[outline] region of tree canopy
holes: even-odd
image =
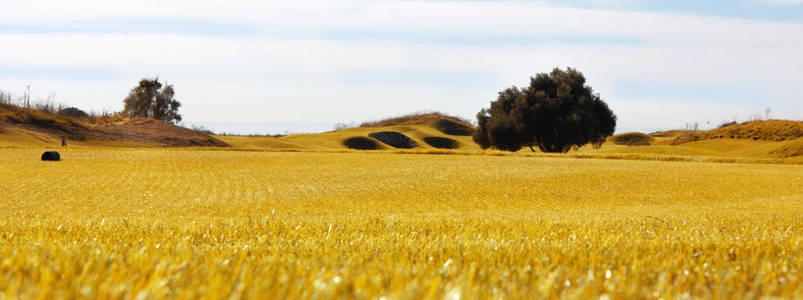
[[[578,147],[590,143],[599,146],[604,142],[605,138],[613,134],[616,123],[616,117],[603,100],[587,85],[584,76],[577,70],[568,67],[566,71],[556,68],[550,73],[541,73],[531,78],[529,88],[510,87],[498,93],[497,100],[491,102],[490,108],[484,108],[477,115],[478,127],[473,136],[474,141],[484,149],[493,148],[509,151],[517,151],[524,146],[529,146],[532,151],[534,145],[543,151],[565,153],[573,147]]]
[[[167,85],[163,87],[157,78],[153,79],[144,79],[140,80],[139,85],[131,90],[129,94],[124,100],[124,113],[130,116],[143,117],[149,117],[171,123],[181,121],[182,117],[178,112],[181,103],[174,99],[175,92],[172,85]]]

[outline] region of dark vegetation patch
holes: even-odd
[[[738,122],[734,121],[729,121],[731,122],[724,122],[716,127],[718,128],[722,128],[727,127],[733,125],[738,125]]]
[[[56,151],[47,151],[42,154],[41,159],[43,161],[59,161],[60,159],[60,154]]]
[[[446,119],[442,119],[433,123],[433,127],[444,133],[444,134],[462,136],[470,136],[474,133],[474,129],[469,125],[465,123],[459,122],[455,122],[454,120]]]
[[[611,142],[618,145],[639,146],[647,146],[651,144],[655,139],[651,136],[643,133],[635,132],[626,133],[615,135],[609,138]]]
[[[57,113],[58,115],[75,118],[89,118],[89,114],[78,108],[74,107],[70,107],[59,110]]]
[[[380,149],[380,145],[375,140],[365,137],[352,137],[343,141],[343,144],[347,147],[351,149],[362,150],[376,150]]]
[[[422,139],[429,145],[436,148],[443,149],[454,149],[458,148],[458,142],[452,139],[443,137],[426,137]]]
[[[409,149],[413,148],[417,145],[412,139],[401,133],[393,131],[383,131],[379,132],[375,132],[368,135],[386,144],[396,148]]]
[[[530,77],[530,85],[522,87],[511,87],[499,92],[496,100],[491,102],[490,107],[481,109],[477,116],[477,131],[471,138],[483,149],[494,148],[499,150],[515,152],[526,146],[534,152],[533,146],[537,146],[542,152],[553,153],[565,153],[573,148],[577,148],[590,143],[594,148],[598,148],[604,143],[606,138],[613,135],[616,124],[616,117],[609,107],[589,85],[581,72],[571,68],[564,70],[555,67],[550,73],[539,73],[534,77]]]

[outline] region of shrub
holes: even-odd
[[[172,85],[167,85],[163,88],[161,83],[156,78],[151,80],[147,79],[142,79],[137,87],[133,88],[124,100],[124,113],[133,117],[148,117],[167,122],[174,123],[182,120],[182,116],[178,113],[178,109],[182,104],[174,99],[174,90]]]
[[[380,145],[374,140],[366,137],[352,137],[343,141],[343,144],[347,147],[351,149],[362,150],[376,150],[380,149]]]
[[[729,122],[724,122],[721,124],[717,126],[717,128],[721,128],[733,125],[737,125],[739,123],[735,121],[731,121]]]
[[[458,142],[452,139],[443,137],[423,137],[424,142],[433,147],[441,149],[454,149],[458,148]]]
[[[368,135],[386,144],[396,148],[410,149],[415,147],[416,143],[411,139],[405,135],[401,133],[393,131],[384,131],[380,132],[375,132]]]
[[[82,110],[75,107],[69,107],[59,110],[57,113],[58,115],[75,118],[88,118],[89,116],[87,113]]]
[[[447,119],[442,119],[433,123],[433,127],[444,133],[444,134],[460,136],[470,136],[474,133],[474,129],[470,126]]]
[[[566,71],[556,68],[550,74],[542,73],[531,78],[530,86],[526,88],[512,87],[500,92],[496,101],[492,101],[490,108],[483,109],[477,114],[478,128],[472,139],[484,149],[492,147],[502,150],[515,151],[526,145],[534,152],[533,146],[538,146],[543,152],[557,152],[564,153],[573,147],[578,147],[590,142],[600,146],[607,137],[613,134],[616,123],[616,117],[607,105],[591,87],[585,84],[585,77],[579,72],[569,67]]]
[[[637,132],[630,132],[617,135],[615,135],[610,138],[611,142],[618,145],[639,146],[647,146],[651,144],[655,139],[655,138],[649,135],[643,133]]]

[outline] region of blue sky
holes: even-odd
[[[79,1],[61,2],[32,0],[0,3],[0,89],[20,95],[30,84],[33,98],[44,98],[55,93],[55,100],[93,111],[122,109],[122,99],[140,78],[157,76],[175,86],[187,124],[270,123],[272,133],[285,132],[275,124],[288,124],[288,130],[300,131],[298,124],[317,124],[309,131],[320,130],[322,124],[358,122],[419,111],[440,111],[469,119],[494,99],[497,92],[511,85],[525,85],[534,74],[568,66],[578,68],[618,115],[620,128],[645,129],[678,128],[687,123],[716,124],[727,120],[749,120],[771,107],[773,117],[803,120],[803,0],[679,1],[599,0],[553,1],[360,1],[354,0],[266,1],[229,1],[224,5],[214,1]]]

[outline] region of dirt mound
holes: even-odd
[[[770,155],[775,157],[784,158],[800,156],[803,156],[803,138],[799,138],[795,140],[788,142],[788,144],[782,146],[778,149],[770,152]]]
[[[608,139],[615,144],[619,145],[636,146],[647,146],[651,144],[656,139],[649,135],[643,133],[637,132],[629,132],[612,136]]]
[[[362,150],[376,150],[380,149],[380,145],[375,140],[365,137],[352,137],[343,141],[343,144],[347,147],[351,149]]]
[[[164,122],[149,118],[132,118],[125,121],[120,124],[102,127],[102,131],[109,137],[116,139],[147,143],[155,142],[167,146],[212,146],[225,147],[229,145],[205,133],[177,126]]]
[[[0,104],[0,127],[14,127],[60,137],[65,137],[69,140],[78,141],[91,141],[111,142],[124,141],[163,146],[227,146],[229,145],[207,134],[149,118],[130,118],[120,117],[108,123],[90,123],[73,118],[5,104]]]
[[[92,130],[91,125],[76,120],[68,117],[45,113],[40,111],[15,106],[6,104],[0,104],[0,127],[17,127],[55,135],[67,137],[68,139],[81,141],[86,140]]]
[[[458,142],[452,139],[443,137],[423,137],[424,142],[433,147],[441,149],[454,149],[458,148]]]
[[[399,132],[391,131],[383,131],[379,132],[370,133],[369,136],[378,140],[386,144],[396,148],[410,149],[415,147],[416,145],[415,141],[414,141],[405,135]]]

